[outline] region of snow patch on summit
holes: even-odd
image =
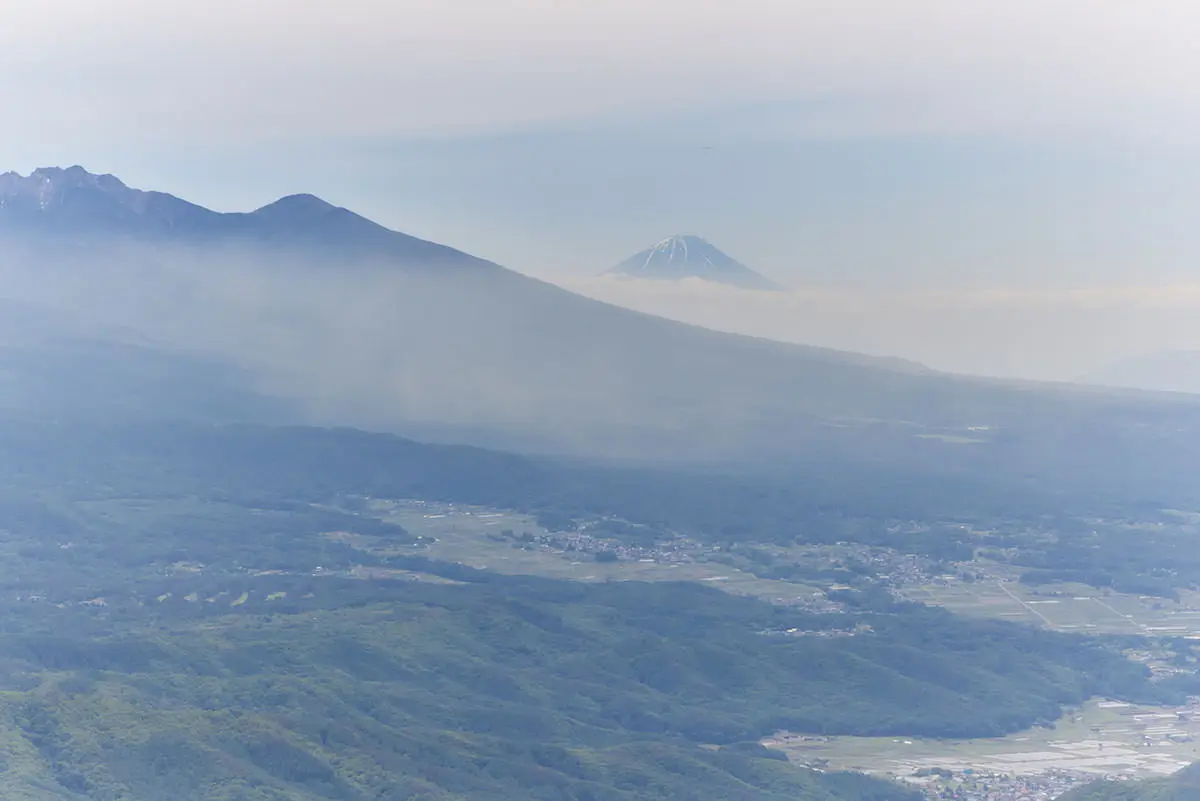
[[[610,270],[605,274],[664,280],[679,280],[694,278],[748,289],[777,290],[781,288],[768,279],[733,259],[699,236],[688,234],[678,234],[660,240],[649,248],[636,254]]]

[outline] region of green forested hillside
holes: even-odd
[[[963,620],[941,610],[892,603],[885,594],[847,594],[847,612],[819,616],[687,583],[582,583],[498,574],[424,559],[406,547],[379,558],[331,542],[323,533],[350,530],[409,547],[412,533],[352,511],[356,494],[452,498],[564,514],[584,503],[609,504],[619,485],[635,497],[651,497],[655,489],[613,469],[555,477],[552,463],[481,451],[439,448],[347,431],[134,427],[127,430],[33,426],[0,431],[0,799],[98,799],[102,801],[378,799],[731,800],[908,798],[904,790],[858,777],[802,771],[754,744],[778,729],[834,734],[984,737],[1056,720],[1063,707],[1097,695],[1141,701],[1182,701],[1186,688],[1177,682],[1151,683],[1145,670],[1099,642],[1001,623]],[[355,564],[381,572],[375,580],[352,578]],[[777,500],[780,517],[799,506],[787,495]],[[587,475],[610,475],[614,484],[588,485]],[[666,507],[684,507],[701,486]]]
[[[898,609],[858,617],[876,630],[853,637],[768,637],[761,631],[782,626],[832,630],[846,621],[808,616],[689,584],[578,584],[447,570],[466,583],[378,582],[277,575],[242,591],[197,578],[195,602],[177,598],[32,614],[2,637],[3,668],[0,798],[179,799],[654,799],[902,798],[904,793],[864,779],[805,772],[742,744],[781,728],[839,733],[967,736],[1007,731],[1056,717],[1060,707],[1096,693],[1145,698],[1155,693],[1138,668],[1099,648],[1010,626],[960,623],[948,615]]]
[[[1200,801],[1200,765],[1194,765],[1166,778],[1135,781],[1099,781],[1075,790],[1063,796],[1061,801]]]

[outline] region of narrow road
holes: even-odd
[[[1148,628],[1147,624],[1135,622],[1132,615],[1121,613],[1099,597],[1092,596],[1092,600],[1110,612],[1115,616],[1122,619],[1146,633]]]
[[[1005,582],[997,581],[997,586],[1013,600],[1017,602],[1031,614],[1042,620],[1046,626],[1053,628],[1056,625],[1042,613],[1027,602],[1020,598],[1005,586]]]

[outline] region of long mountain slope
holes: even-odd
[[[219,213],[165,193],[130,188],[114,175],[95,175],[78,166],[66,168],[41,168],[26,176],[11,172],[0,175],[0,235],[11,241],[26,239],[45,248],[48,236],[60,244],[91,244],[118,236],[149,242],[167,243],[264,245],[291,250],[299,248],[350,258],[372,257],[425,265],[454,265],[458,267],[494,267],[454,249],[388,230],[348,210],[307,194],[289,195],[249,213]]]
[[[1071,387],[991,381],[935,373],[917,364],[713,332],[592,301],[470,255],[400,234],[310,196],[289,197],[248,214],[218,214],[167,195],[132,190],[116,179],[75,168],[0,178],[0,249],[6,294],[96,326],[122,326],[161,343],[224,362],[253,379],[246,389],[300,404],[302,421],[365,427],[504,447],[589,455],[765,464],[879,465],[944,474],[990,475],[1065,491],[1116,492],[1156,505],[1200,497],[1196,482],[1200,405],[1193,399]],[[180,379],[192,393],[204,394],[204,383]],[[136,396],[136,381],[122,390]],[[85,408],[96,398],[75,398]]]

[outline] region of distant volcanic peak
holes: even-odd
[[[324,214],[333,211],[339,210],[339,208],[311,194],[302,193],[285,196],[254,211],[253,215],[264,216],[282,216]]]
[[[263,231],[287,232],[310,245],[320,242],[341,246],[370,247],[385,239],[403,236],[343,207],[333,205],[312,194],[293,194],[281,198],[246,215],[248,220]]]
[[[698,245],[711,247],[710,243],[701,237],[694,234],[676,234],[661,241],[658,245],[667,246],[675,246],[686,247],[689,243]]]
[[[650,250],[651,258],[664,257],[668,262],[677,260],[686,263],[694,255],[705,262],[711,264],[711,257],[710,252],[717,250],[705,240],[697,236],[689,234],[676,234],[660,241]]]
[[[687,278],[698,278],[717,283],[752,289],[779,289],[777,285],[724,253],[703,238],[692,234],[677,234],[661,240],[649,248],[631,257],[607,272],[615,274],[662,280],[679,280]]]

